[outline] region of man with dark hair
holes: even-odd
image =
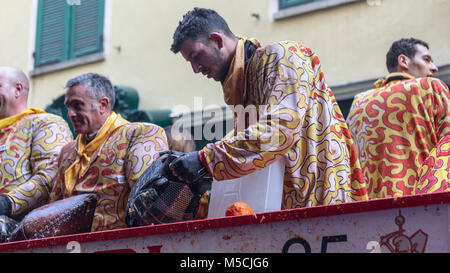
[[[112,111],[115,97],[113,86],[108,79],[98,74],[88,73],[69,80],[66,86],[65,105],[68,110],[68,116],[78,136],[76,140],[64,146],[58,158],[58,166],[55,179],[50,183],[46,183],[33,188],[26,183],[17,186],[17,190],[6,195],[11,201],[12,209],[3,215],[14,217],[20,213],[28,213],[33,209],[46,203],[86,193],[95,193],[98,199],[91,230],[95,231],[120,228],[126,227],[125,220],[125,207],[131,188],[143,172],[159,157],[159,153],[168,149],[166,136],[162,128],[153,124],[145,123],[131,123]],[[27,194],[17,194],[23,191]]]
[[[171,47],[172,52],[176,53],[180,52],[190,62],[195,73],[200,72],[217,81],[223,82],[227,75],[229,66],[233,58],[233,52],[227,52],[233,50],[233,46],[238,40],[230,30],[224,19],[213,10],[208,9],[194,8],[194,10],[189,12],[185,15],[173,37],[173,43]],[[193,56],[185,56],[183,48],[192,46],[191,42],[195,42],[195,46],[201,48],[193,48],[190,54],[196,50],[201,52]],[[231,45],[220,45],[220,50],[227,50],[226,52],[222,52],[216,47],[207,46],[211,39],[221,40],[217,42],[227,42]],[[248,47],[254,50],[257,46],[247,41]],[[211,37],[207,37],[206,33],[211,33]],[[218,36],[225,37],[229,39],[222,39]],[[203,65],[199,66],[200,62]]]
[[[386,56],[386,64],[389,73],[401,72],[406,73],[417,78],[424,77],[433,77],[438,70],[437,66],[433,62],[433,60],[429,51],[429,47],[427,43],[421,40],[413,38],[403,39],[394,42],[392,45]]]
[[[448,87],[441,81],[433,77],[438,70],[429,52],[428,44],[418,39],[410,38],[394,42],[387,55],[387,67],[390,74],[385,78],[378,80],[375,84],[375,89],[364,92],[355,96],[347,121],[358,151],[359,159],[363,168],[364,175],[368,188],[369,198],[376,198],[400,196],[412,194],[417,180],[419,180],[418,169],[422,166],[438,143],[450,133],[450,110],[449,105],[450,95]]]
[[[39,108],[28,108],[27,103],[29,91],[29,82],[27,76],[19,69],[12,67],[0,67],[0,193],[10,193],[20,195],[26,195],[29,191],[34,191],[41,186],[49,184],[56,175],[56,160],[63,147],[74,139],[68,125],[62,117],[47,113]],[[20,204],[11,208],[11,203],[7,196],[0,195],[0,216],[11,210],[20,210]],[[26,190],[16,189],[17,186],[25,183],[29,186]],[[45,193],[41,193],[38,202],[48,197]]]
[[[213,10],[196,8],[186,14],[175,31],[173,44],[171,50],[175,53],[179,52],[192,66],[194,72],[203,74],[222,83],[225,101],[233,110],[235,115],[235,128],[231,135],[198,151],[185,154],[172,161],[170,166],[174,175],[188,183],[193,183],[200,177],[208,173],[218,180],[225,180],[241,177],[268,166],[278,160],[284,163],[284,180],[283,195],[281,207],[285,209],[347,202],[367,199],[363,178],[353,142],[350,136],[345,120],[331,91],[325,82],[319,59],[310,49],[296,42],[289,41],[275,42],[262,47],[256,39],[247,39],[235,36],[229,29],[224,19]],[[243,110],[250,114],[241,119]],[[202,211],[200,216],[205,217],[206,213]],[[257,117],[252,120],[249,116]]]

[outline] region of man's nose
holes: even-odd
[[[74,112],[71,108],[67,108],[68,112],[67,111],[67,116],[70,118],[75,116],[76,115],[75,110]]]
[[[198,73],[201,72],[202,66],[198,64],[192,64],[192,68],[194,72],[194,73]]]
[[[433,74],[438,72],[438,67],[433,63],[431,63],[431,69],[430,69],[433,73]]]

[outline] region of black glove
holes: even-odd
[[[0,217],[0,243],[3,243],[9,241],[9,239],[11,236],[14,230],[18,227],[19,223],[16,221],[6,216],[2,215]]]
[[[0,243],[3,243],[8,242],[13,232],[19,225],[20,224],[16,221],[12,219],[7,216],[3,215],[1,215],[0,218]]]
[[[209,173],[207,169],[201,161],[199,156],[199,152],[191,152],[186,154],[182,155],[175,159],[169,164],[169,168],[172,172],[173,176],[177,177],[181,181],[188,183],[192,183],[197,181],[202,178],[207,176]]]
[[[0,243],[3,243],[8,241],[11,236],[11,235],[18,225],[18,222],[10,218],[11,212],[12,204],[9,198],[5,195],[0,195]]]
[[[126,217],[126,224],[130,227],[134,227],[147,224],[147,220],[152,217],[149,213],[150,208],[152,208],[153,204],[158,200],[159,196],[157,192],[154,188],[148,188],[150,189],[145,189],[139,193],[133,201],[132,206],[128,209]]]
[[[126,224],[130,227],[153,224],[157,224],[173,222],[191,219],[195,214],[202,194],[211,187],[212,178],[203,177],[202,175],[193,183],[188,184],[173,175],[169,167],[172,162],[185,156],[185,154],[170,151],[160,153],[160,158],[154,162],[140,177],[132,188],[128,200],[126,219]],[[201,169],[202,167],[207,172],[198,158]],[[198,157],[196,153],[192,154]]]
[[[12,204],[10,199],[5,195],[0,195],[0,215],[4,215],[9,217],[11,216]]]
[[[168,185],[169,179],[177,182],[177,178],[173,177],[169,169],[169,163],[183,153],[172,151],[166,151],[161,153],[159,159],[156,161],[147,169],[144,172],[132,188],[129,196],[127,208],[126,221],[127,225],[130,227],[141,225],[150,217],[149,211],[153,204]]]

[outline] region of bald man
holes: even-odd
[[[16,185],[29,182],[36,186],[27,188],[27,192],[15,192],[16,195],[27,195],[39,189],[41,185],[47,186],[56,175],[56,160],[63,146],[72,141],[73,137],[68,125],[60,116],[47,113],[40,109],[27,107],[29,88],[29,82],[27,77],[21,70],[11,67],[0,67],[0,193],[7,193],[20,190],[14,189]],[[11,211],[20,212],[23,204],[17,203],[12,208],[10,200],[4,195],[0,195],[0,215],[11,216]],[[35,193],[41,197],[36,200],[37,203],[47,201],[48,193]]]

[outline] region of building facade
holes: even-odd
[[[44,108],[64,92],[64,85],[70,77],[89,72],[100,73],[110,78],[115,85],[131,86],[139,92],[139,108],[153,111],[168,110],[174,119],[181,118],[186,127],[202,129],[207,121],[220,127],[222,121],[231,119],[226,113],[220,84],[193,73],[190,66],[181,56],[170,51],[173,33],[184,13],[196,6],[215,9],[227,20],[233,32],[241,36],[258,38],[262,43],[279,40],[296,40],[313,49],[321,60],[326,80],[331,87],[345,115],[355,94],[370,88],[375,80],[386,75],[385,56],[392,42],[401,38],[415,37],[427,41],[434,59],[441,71],[436,75],[448,83],[450,79],[450,36],[446,35],[450,24],[450,0],[226,0],[171,0],[167,1],[145,0],[20,0],[5,2],[0,10],[0,32],[4,41],[0,47],[0,65],[17,66],[29,74],[31,83],[29,106]],[[220,133],[227,133],[226,125]]]

